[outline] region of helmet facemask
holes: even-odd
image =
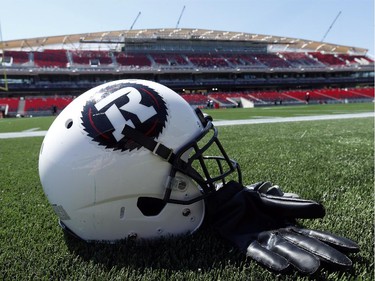
[[[197,108],[196,113],[204,128],[200,135],[184,145],[179,150],[175,152],[161,144],[154,141],[155,145],[150,144],[152,141],[145,136],[139,135],[133,138],[137,142],[152,150],[154,154],[158,155],[168,161],[172,165],[169,177],[166,183],[166,189],[163,200],[166,203],[171,203],[189,205],[203,199],[208,196],[220,186],[226,183],[228,176],[237,172],[237,181],[242,184],[242,175],[239,165],[236,161],[229,158],[218,138],[218,130],[214,126],[210,116],[203,116],[203,113]],[[202,195],[188,200],[180,200],[171,198],[172,189],[183,189],[184,181],[175,176],[179,172],[189,177],[198,184],[202,191]],[[162,153],[154,153],[158,150],[162,150]],[[214,156],[206,155],[212,152]],[[127,133],[127,135],[135,135]],[[155,147],[152,149],[149,147]]]
[[[201,135],[199,139],[195,140],[181,148],[176,154],[176,158],[172,166],[170,177],[173,179],[177,171],[178,171],[190,177],[199,185],[202,190],[202,196],[191,199],[187,201],[175,200],[170,197],[171,189],[171,185],[167,186],[167,189],[164,198],[166,202],[182,204],[191,204],[208,196],[220,186],[226,183],[228,177],[233,173],[237,172],[237,181],[242,183],[242,177],[240,168],[237,162],[229,158],[219,140],[217,128],[214,127],[210,120],[208,121],[204,131]],[[221,155],[219,156],[212,156],[206,154],[212,151],[219,152],[219,154],[215,153],[215,155]],[[186,153],[190,153],[186,162],[182,156]],[[203,141],[203,146],[198,146],[202,143]]]

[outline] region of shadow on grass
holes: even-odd
[[[344,280],[359,276],[355,266],[348,271],[336,271],[326,264],[322,262],[322,268],[311,276],[305,276],[292,269],[284,275],[275,274],[263,268],[256,266],[255,262],[251,262],[245,258],[245,255],[241,253],[216,234],[213,229],[207,226],[202,226],[201,229],[192,235],[176,237],[164,238],[152,241],[147,241],[123,240],[115,244],[97,243],[87,243],[66,233],[65,236],[66,243],[71,253],[79,256],[84,260],[105,267],[107,271],[124,268],[132,268],[141,274],[151,270],[164,270],[170,273],[178,271],[210,272],[220,272],[228,267],[239,269],[240,272],[246,267],[257,270],[248,270],[249,277],[257,279],[272,280]],[[360,254],[355,254],[351,256],[353,263],[358,265],[367,262],[362,260]]]
[[[71,252],[85,260],[90,261],[96,264],[100,264],[108,269],[127,267],[136,268],[140,270],[147,268],[155,269],[205,271],[219,267],[224,267],[229,264],[235,267],[241,267],[245,261],[245,256],[221,238],[211,229],[207,227],[203,227],[193,235],[175,237],[163,238],[151,241],[138,241],[127,239],[114,244],[98,243],[88,243],[70,235],[71,234],[65,233],[66,244]]]

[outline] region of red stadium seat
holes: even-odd
[[[53,67],[66,68],[68,64],[68,60],[66,51],[61,49],[59,50],[45,50],[42,52],[33,52],[34,60],[34,64],[39,67]]]
[[[29,114],[33,112],[44,111],[51,111],[54,106],[57,110],[61,110],[65,108],[73,99],[71,96],[62,96],[56,97],[58,96],[54,97],[27,97],[25,100],[25,106],[24,111]]]
[[[77,51],[71,51],[72,61],[73,65],[81,65],[86,66],[97,67],[103,65],[109,65],[113,63],[112,57],[110,52],[106,51],[84,51],[81,50]]]
[[[4,52],[4,57],[9,58],[10,61],[14,64],[22,64],[29,63],[30,61],[30,56],[29,52],[21,51],[15,51],[7,50],[5,51]]]
[[[2,97],[4,98],[0,98],[0,104],[8,105],[9,106],[8,111],[11,112],[16,112],[18,108],[19,100],[19,98],[14,98],[16,97],[10,98],[5,97],[7,98]]]
[[[120,53],[116,53],[115,57],[118,64],[123,65],[121,66],[141,67],[151,67],[151,62],[147,55],[141,54],[130,54]]]

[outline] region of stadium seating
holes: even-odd
[[[6,90],[4,97],[18,97],[4,102],[10,105],[10,111],[23,116],[28,114],[33,116],[50,114],[55,106],[59,110],[72,100],[64,95],[76,96],[103,83],[120,79],[143,79],[158,82],[178,92],[183,92],[182,97],[192,106],[207,107],[231,107],[240,106],[247,107],[286,104],[367,102],[374,100],[374,59],[365,48],[352,47],[300,39],[223,31],[178,28],[174,29],[162,28],[92,33],[29,39],[4,42],[4,50],[0,50],[0,65],[1,69],[0,90]],[[53,95],[63,95],[61,99]]]
[[[224,54],[223,56],[228,63],[230,65],[231,65],[235,67],[244,66],[245,64],[245,63],[239,56],[235,55]]]
[[[4,51],[4,57],[8,57],[10,61],[14,64],[24,64],[29,62],[30,61],[29,52],[21,51],[17,51],[8,50]]]
[[[374,89],[369,89],[371,88],[365,89],[346,88],[342,89],[329,89],[315,90],[322,95],[335,99],[339,99],[343,100],[348,99],[353,99],[374,98]]]
[[[314,53],[310,53],[312,57],[325,64],[331,66],[345,66],[345,60],[341,59],[339,56],[332,54],[325,54],[318,52],[312,52]]]
[[[93,67],[97,67],[103,65],[109,65],[113,63],[112,56],[111,58],[111,53],[107,51],[80,51],[76,50],[78,51],[71,51],[72,61],[73,65],[84,65]]]
[[[256,59],[254,55],[246,54],[240,54],[232,55],[229,54],[225,55],[225,57],[230,63],[237,67],[242,67],[261,68],[265,68],[265,65],[261,63],[257,60]]]
[[[200,94],[181,94],[181,95],[190,105],[195,106],[205,106],[207,103],[209,99],[207,96]]]
[[[8,111],[11,112],[16,112],[18,108],[19,98],[11,97],[13,98],[4,97],[0,97],[0,104],[6,105],[7,104],[9,106]]]
[[[217,102],[222,106],[232,106],[236,105],[235,103],[229,100],[232,96],[232,94],[218,93],[211,93],[208,97],[216,102]]]
[[[228,64],[223,57],[217,55],[205,54],[188,54],[187,56],[189,61],[193,64],[198,67],[215,68],[229,67],[228,66]]]
[[[344,89],[346,90],[356,94],[358,94],[362,96],[367,97],[374,99],[375,97],[375,92],[374,88],[354,88],[352,89]]]
[[[222,92],[208,93],[207,97],[214,100],[220,104],[220,106],[230,106],[234,104],[227,99],[236,100],[240,98],[244,98],[251,101],[255,104],[269,104],[292,103],[305,103],[309,102],[316,103],[323,103],[335,101],[340,102],[345,102],[345,100],[353,100],[368,99],[366,100],[374,99],[374,88],[345,88],[339,89],[319,89],[301,90],[271,91],[245,92]]]
[[[71,96],[62,96],[56,97],[58,96],[54,97],[27,97],[25,100],[25,106],[24,111],[29,114],[33,112],[44,111],[52,111],[54,106],[57,110],[61,110],[67,106],[73,99]]]
[[[95,50],[71,50],[67,51],[63,49],[46,49],[42,51],[20,51],[6,50],[4,53],[4,61],[9,64],[20,65],[28,63],[33,64],[37,67],[64,68],[71,66],[77,67],[110,67],[123,66],[133,68],[148,67],[148,68],[164,66],[171,68],[176,67],[176,69],[196,67],[199,68],[252,68],[256,69],[279,68],[289,69],[294,68],[341,67],[363,65],[369,65],[375,63],[372,59],[363,55],[335,54],[316,52],[311,52],[307,53],[299,52],[261,53],[240,53],[236,54],[230,53],[183,53],[179,52],[159,53],[155,52],[149,53],[119,52],[115,52]]]
[[[282,101],[283,101],[287,98],[278,92],[274,91],[265,91],[263,92],[259,92],[251,93],[250,96],[251,96],[257,100],[269,103],[276,103]]]
[[[66,68],[68,64],[68,59],[67,54],[65,50],[54,50],[50,49],[52,50],[45,50],[42,52],[33,52],[34,64],[39,67],[53,67]]]
[[[286,96],[295,101],[304,102],[302,103],[311,102],[317,102],[331,100],[334,98],[327,96],[329,95],[323,95],[318,92],[318,90],[289,90],[291,91],[287,91],[283,92],[283,95]]]
[[[367,65],[374,62],[374,61],[367,57],[363,56],[355,55],[339,54],[338,57],[344,61],[345,61],[347,65],[357,64],[360,65]]]
[[[138,67],[151,67],[151,62],[147,55],[141,54],[130,54],[120,53],[116,53],[115,56],[115,58],[118,64],[123,66]]]
[[[220,92],[214,92],[203,94],[202,93],[188,94],[184,93],[180,95],[191,105],[195,107],[207,107],[210,100],[214,102],[214,107],[234,107],[238,105],[240,98],[244,98],[252,102],[256,105],[281,104],[292,103],[302,104],[307,102],[316,103],[339,102],[345,102],[348,100],[374,100],[374,93],[375,91],[373,87],[367,88],[348,88],[326,89],[293,90],[277,91],[268,91]],[[25,105],[23,112],[27,115],[43,115],[53,113],[53,107],[59,112],[63,109],[73,100],[73,96],[29,96],[25,98]],[[1,97],[0,104],[7,104],[9,107],[9,113],[13,115],[17,114],[20,98],[15,98]],[[309,97],[307,101],[307,96]]]
[[[277,54],[256,54],[255,57],[256,60],[265,65],[268,67],[275,68],[289,68],[291,65],[285,60],[284,60],[276,55]]]
[[[298,67],[318,67],[323,65],[319,61],[315,60],[305,53],[285,52],[284,53],[280,53],[280,56],[284,58],[287,62],[293,66]]]
[[[169,53],[167,54],[152,54],[151,56],[155,63],[159,65],[174,66],[181,66],[188,65],[188,63],[182,55],[178,54]]]

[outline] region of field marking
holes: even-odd
[[[374,117],[374,112],[365,112],[367,113],[345,114],[324,115],[312,116],[307,116],[285,117],[281,117],[276,119],[272,118],[258,119],[234,120],[229,120],[213,122],[214,126],[228,126],[237,125],[254,124],[277,123],[291,122],[310,121],[330,120],[345,119],[359,118]]]
[[[222,120],[214,121],[213,124],[218,127],[219,126],[230,126],[237,125],[256,124],[277,123],[290,122],[313,121],[327,120],[348,119],[359,118],[374,117],[374,112],[365,112],[367,113],[345,114],[326,115],[312,116],[306,116],[288,117],[272,118],[256,119],[234,120]],[[0,133],[0,139],[22,138],[25,137],[40,137],[46,135],[47,131],[26,131],[22,132]]]
[[[45,136],[47,132],[48,131],[35,131],[29,132],[23,131],[25,132],[16,132],[4,133],[0,133],[0,139],[10,139],[15,138],[32,137],[36,137]]]
[[[307,130],[303,131],[305,132],[299,137],[302,138],[303,138],[307,132]]]
[[[39,130],[41,128],[32,128],[30,129],[22,131],[24,132],[31,132]]]

